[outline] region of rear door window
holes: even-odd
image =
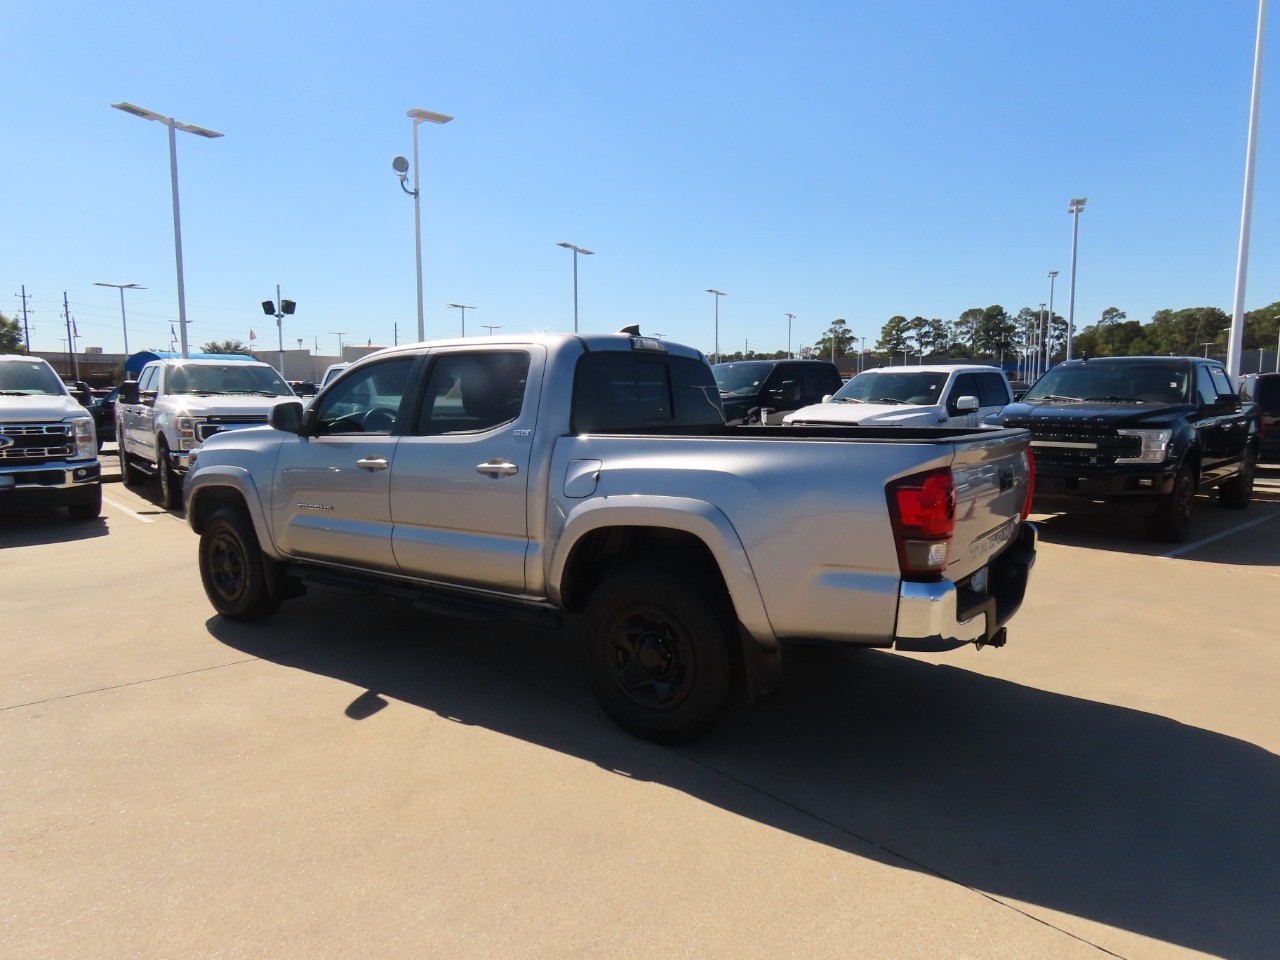
[[[636,431],[649,427],[724,425],[724,415],[717,385],[710,369],[706,364],[687,358],[648,353],[596,352],[583,356],[578,363],[575,375],[572,423],[575,432]]]
[[[995,373],[981,373],[976,375],[979,389],[979,402],[981,407],[1000,407],[1009,403],[1009,388],[1003,375]]]

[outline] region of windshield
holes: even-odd
[[[1191,388],[1190,369],[1186,363],[1170,362],[1166,363],[1085,363],[1056,366],[1049,371],[1022,397],[1023,401],[1049,400],[1146,403],[1175,403],[1188,402]]]
[[[866,371],[855,376],[832,396],[832,402],[849,402],[932,405],[937,403],[948,376],[947,372],[908,371]]]
[[[712,369],[720,393],[725,396],[752,396],[759,393],[761,385],[776,365],[765,361],[740,362],[716,364]]]
[[[273,368],[264,365],[234,362],[225,364],[196,364],[175,366],[168,371],[166,389],[171,394],[231,394],[273,396],[294,396],[287,384]]]
[[[0,394],[9,395],[65,395],[66,391],[60,378],[46,362],[37,360],[17,360],[0,363]]]

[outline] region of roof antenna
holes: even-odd
[[[638,323],[624,326],[617,332],[621,334],[627,334],[633,336],[640,336],[640,327]]]

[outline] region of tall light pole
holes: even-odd
[[[866,337],[863,336],[859,338],[861,342],[861,349],[859,357],[858,372],[862,372],[865,367],[865,345]]]
[[[795,318],[795,314],[790,313],[785,314],[788,320],[787,333],[787,358],[792,359],[791,346],[791,334],[792,322]]]
[[[276,317],[278,337],[279,373],[284,378],[284,353],[282,331],[282,320],[285,315],[291,315],[295,312],[296,304],[293,300],[281,299],[280,286],[277,283],[277,296],[275,301],[262,301],[261,304],[264,314]]]
[[[578,276],[577,259],[579,254],[588,255],[593,255],[594,252],[567,242],[558,242],[557,246],[571,250],[573,254],[573,284],[574,306],[574,332],[577,333],[579,328],[578,303]]]
[[[1033,366],[1034,374],[1037,378],[1044,371],[1043,366],[1045,334],[1044,329],[1047,325],[1045,310],[1047,305],[1045,302],[1040,302],[1037,316],[1035,342],[1035,357]]]
[[[1071,263],[1069,308],[1065,356],[1068,360],[1072,358],[1072,348],[1074,328],[1074,313],[1076,278],[1078,227],[1079,215],[1085,207],[1088,198],[1071,198],[1068,212],[1073,215],[1073,233]]]
[[[489,331],[489,335],[492,336],[495,329],[501,329],[503,325],[490,324],[492,325],[480,325]]]
[[[715,299],[715,339],[714,346],[715,356],[714,363],[718,363],[720,359],[718,341],[718,308],[719,298],[727,294],[723,292],[712,288],[707,288],[706,292],[713,294]]]
[[[1050,298],[1048,302],[1048,317],[1046,321],[1047,341],[1045,361],[1045,369],[1047,370],[1051,359],[1052,341],[1052,323],[1054,312],[1054,287],[1059,271],[1053,269],[1047,273],[1050,280]],[[1067,347],[1066,359],[1070,359],[1070,347]],[[1070,339],[1070,322],[1069,320],[1068,333]]]
[[[425,339],[423,299],[419,166],[418,126],[425,121],[443,125],[453,120],[452,116],[419,109],[407,110],[407,116],[412,120],[413,142],[413,189],[409,191],[406,182],[409,165],[403,156],[394,158],[392,164],[393,170],[399,177],[402,190],[414,198],[415,226],[415,246],[417,293],[417,337],[419,342]]]
[[[466,337],[465,320],[465,313],[467,309],[475,309],[475,306],[464,305],[455,303],[451,303],[446,305],[449,308],[456,308],[460,310],[461,314],[461,336]]]
[[[121,284],[102,282],[95,282],[95,285],[117,288],[120,294],[123,339],[124,341],[124,352],[127,358],[129,352],[127,334],[127,321],[125,309],[125,303],[124,290],[129,289],[134,289],[143,290],[148,288],[133,283]]]
[[[181,356],[186,359],[189,355],[181,238],[176,146],[176,129],[211,139],[222,137],[222,133],[198,126],[187,124],[126,102],[111,104],[112,107],[141,118],[160,122],[167,126],[169,143],[172,203],[174,228],[178,302],[180,328]]]
[[[338,339],[338,343],[339,351],[338,356],[339,362],[344,361],[344,348],[343,339],[342,339],[346,332],[344,331],[337,331],[335,332],[330,332],[331,335],[335,335]]]

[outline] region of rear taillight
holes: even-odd
[[[947,467],[905,477],[890,483],[886,488],[888,506],[902,575],[914,579],[938,579],[946,569],[951,541],[955,530],[956,490],[951,468]]]
[[[1027,491],[1025,501],[1022,509],[1021,516],[1023,520],[1027,519],[1031,511],[1034,492],[1036,472],[1034,456],[1032,448],[1028,446],[1025,451],[1027,466]]]

